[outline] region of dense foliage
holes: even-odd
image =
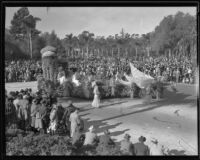
[[[196,44],[197,44],[196,40],[197,33],[196,28],[197,26],[195,17],[188,14],[185,14],[181,12],[179,12],[175,15],[170,15],[164,18],[151,34],[150,38],[151,42],[151,46],[155,51],[165,53],[167,52],[173,56],[174,55],[182,55],[191,56],[191,55],[195,56],[196,50]]]
[[[59,155],[65,156],[66,155],[121,155],[120,151],[119,146],[111,146],[105,147],[100,145],[96,147],[90,147],[84,146],[80,147],[74,146],[72,145],[71,140],[68,136],[60,136],[56,135],[52,136],[45,134],[34,135],[33,133],[30,133],[25,136],[18,134],[18,136],[7,139],[6,144],[6,154],[9,155],[17,155],[32,156]]]
[[[155,30],[149,33],[140,35],[135,33],[126,33],[122,28],[120,34],[110,35],[107,37],[99,36],[95,36],[95,34],[88,31],[84,31],[77,36],[70,34],[66,34],[65,38],[59,39],[54,30],[50,33],[46,32],[39,35],[39,32],[36,28],[36,24],[40,19],[29,14],[28,8],[22,7],[15,14],[11,23],[10,29],[6,29],[6,32],[9,31],[14,38],[15,44],[19,48],[25,43],[24,47],[21,48],[21,52],[29,55],[31,47],[30,41],[32,44],[32,51],[33,57],[37,58],[40,56],[39,51],[47,45],[56,46],[58,54],[69,58],[80,57],[84,58],[94,56],[101,56],[134,57],[137,59],[142,58],[142,56],[151,56],[159,54],[176,55],[181,55],[183,54],[187,56],[196,55],[197,36],[196,25],[196,17],[185,13],[179,12],[175,15],[170,15],[164,18],[160,23],[155,29]],[[9,47],[6,44],[6,54],[11,53],[11,51],[7,51]],[[7,33],[6,38],[9,43],[14,42],[9,39]],[[14,49],[10,49],[15,55]]]

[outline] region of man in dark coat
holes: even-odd
[[[71,114],[72,113],[77,109],[73,104],[71,100],[68,102],[68,106],[66,109],[65,107],[65,111],[62,117],[62,121],[61,122],[65,124],[68,129],[70,129],[70,123],[69,118]]]
[[[11,97],[6,97],[6,102],[5,113],[6,117],[5,115],[6,119],[6,125],[10,125],[14,123],[16,123],[17,118],[16,109],[13,103],[13,98]]]
[[[99,142],[97,148],[97,152],[98,152],[102,155],[108,155],[112,149],[115,145],[114,141],[112,140],[110,136],[110,132],[107,130],[105,132],[104,130],[104,135],[100,136],[99,138]]]
[[[139,155],[150,155],[150,151],[148,146],[143,143],[146,141],[146,138],[142,136],[139,137],[139,142],[134,144],[134,152],[136,156]]]
[[[107,130],[105,132],[104,130],[104,135],[100,136],[99,141],[99,145],[107,146],[111,145],[115,145],[114,141],[112,140],[110,136],[110,132]]]
[[[20,105],[21,119],[21,129],[25,130],[28,125],[29,125],[30,115],[30,105],[28,100],[28,96],[26,95],[24,95],[24,98],[20,100],[19,105]]]

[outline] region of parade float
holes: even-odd
[[[63,70],[66,68],[67,68],[67,62],[60,58],[59,59],[56,52],[56,48],[51,46],[47,46],[41,50],[42,64],[42,66],[43,74],[37,77],[38,84],[37,88],[39,89],[37,90],[42,90],[51,95],[56,94],[55,91],[59,85],[58,83],[58,79],[57,79],[59,71],[59,67],[65,68]]]
[[[58,57],[56,53],[56,48],[48,46],[41,50],[42,58],[42,63],[43,75],[38,78],[38,90],[42,90],[51,95],[55,95],[61,97],[72,97],[88,99],[92,99],[94,95],[93,96],[93,91],[92,82],[95,80],[99,88],[100,94],[101,99],[110,98],[121,98],[125,97],[138,98],[144,98],[146,94],[146,90],[150,85],[152,97],[157,97],[162,98],[163,86],[161,80],[156,80],[152,77],[140,71],[130,62],[131,74],[124,74],[124,79],[116,79],[118,80],[113,79],[107,80],[103,78],[98,78],[94,76],[82,76],[77,72],[69,73],[68,67],[67,65],[67,61],[63,59]]]

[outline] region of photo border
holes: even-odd
[[[12,1],[1,1],[1,24],[0,41],[3,47],[1,47],[1,65],[4,69],[1,69],[0,74],[1,78],[0,79],[1,91],[0,89],[1,98],[0,100],[2,104],[1,106],[5,106],[5,100],[4,96],[5,92],[5,80],[4,75],[5,66],[4,61],[5,41],[4,36],[5,38],[5,7],[25,7],[23,6],[32,7],[174,7],[178,6],[182,7],[186,6],[191,7],[189,6],[197,7],[197,61],[198,71],[200,74],[199,65],[199,16],[200,14],[199,9],[200,3],[198,0],[196,1],[155,1],[103,1],[50,1]],[[199,91],[198,89],[197,100],[197,118],[198,116],[197,124],[198,129],[197,133],[199,136],[197,137],[198,141],[198,156],[143,156],[141,157],[139,156],[134,157],[137,159],[173,159],[173,158],[178,159],[200,159],[200,125],[199,120],[200,122],[199,95]],[[1,151],[1,158],[4,159],[24,158],[24,159],[35,158],[35,156],[31,156],[27,157],[23,156],[6,156],[5,153],[5,118],[3,113],[5,113],[5,108],[0,106],[1,122],[0,120],[1,138],[1,142],[3,142],[0,149]],[[108,159],[117,158],[127,158],[125,159],[134,158],[131,156],[96,156],[94,157],[110,158]],[[37,156],[37,158],[45,159],[54,158],[69,158],[66,156]],[[95,158],[92,156],[69,156],[70,158],[74,159],[82,159],[82,158],[86,159]]]

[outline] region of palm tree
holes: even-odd
[[[33,32],[37,22],[40,21],[41,21],[41,19],[37,17],[33,17],[32,15],[29,15],[25,17],[22,21],[22,25],[25,29],[26,27],[26,33],[29,40],[30,54],[32,60],[33,55],[32,52],[32,35],[33,37],[32,32]]]
[[[83,31],[79,36],[79,40],[80,38],[81,42],[82,40],[86,48],[86,53],[88,58],[89,52],[89,45],[93,40],[94,34],[89,32],[90,31]]]
[[[66,48],[69,48],[66,50],[68,50],[67,54],[68,52],[68,56],[72,56],[73,42],[73,34],[71,33],[72,34],[67,34],[64,39]]]
[[[108,36],[106,40],[111,51],[111,55],[113,58],[114,54],[114,49],[116,46],[115,40],[113,36],[109,35],[111,36]]]

